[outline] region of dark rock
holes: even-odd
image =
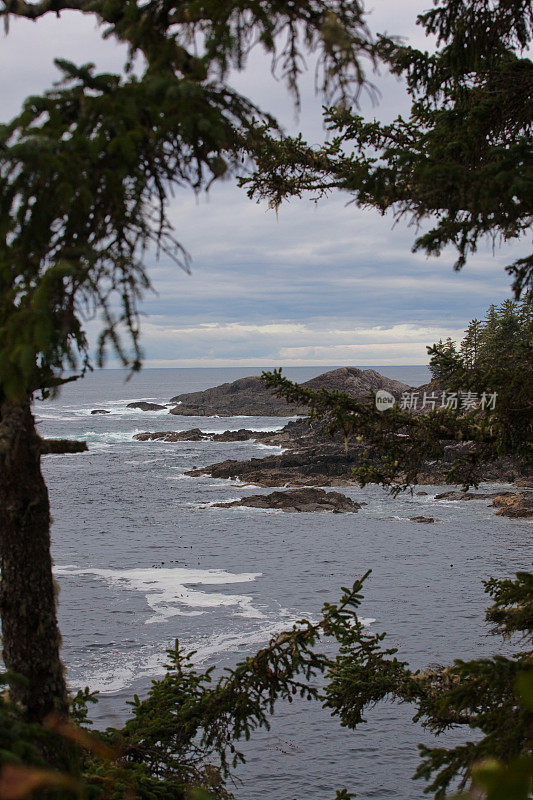
[[[190,475],[210,474],[214,477],[235,478],[262,486],[313,486],[353,485],[353,468],[365,465],[381,466],[376,454],[368,453],[364,444],[351,443],[346,451],[340,437],[332,438],[324,434],[325,423],[299,419],[289,423],[280,431],[265,433],[241,431],[218,434],[202,434],[202,440],[221,441],[259,440],[266,445],[278,446],[288,451],[280,455],[246,461],[227,461],[191,471]],[[251,376],[204,391],[175,396],[170,401],[178,404],[169,412],[178,415],[209,415],[230,416],[239,414],[278,416],[307,414],[308,408],[290,405],[267,389],[259,377]],[[358,399],[366,399],[373,390],[384,389],[398,398],[411,387],[386,378],[375,371],[346,367],[327,372],[303,384],[310,388],[342,391]],[[477,445],[473,442],[443,442],[443,458],[424,463],[418,475],[419,484],[440,485],[446,482],[447,474],[454,461],[475,451]],[[523,466],[518,460],[508,457],[484,464],[480,478],[485,481],[510,482],[524,478]],[[492,495],[456,492],[454,498],[446,492],[437,499],[492,499]],[[432,383],[418,388],[418,393],[438,391],[439,387]],[[168,441],[179,441],[174,432],[170,432]],[[137,438],[156,438],[141,433]],[[398,475],[398,482],[402,482],[406,476]]]
[[[95,409],[90,412],[93,415],[101,415],[110,414],[110,411],[102,409]]]
[[[234,479],[264,487],[285,486],[339,486],[354,485],[353,469],[367,464],[380,466],[379,456],[364,444],[351,442],[346,450],[343,441],[328,437],[309,429],[304,420],[288,424],[280,433],[269,434],[261,440],[264,444],[283,446],[287,451],[281,454],[241,461],[229,460],[189,471],[188,475],[195,476],[207,474],[215,478]],[[443,484],[449,464],[436,462],[426,465],[419,479],[421,484]],[[450,500],[491,499],[502,492],[479,494],[454,490],[437,495],[437,499]],[[505,466],[501,466],[497,480],[508,480]],[[304,433],[300,434],[302,428],[306,429]],[[495,465],[490,466],[497,472]]]
[[[196,428],[185,431],[174,431],[144,432],[135,434],[133,438],[140,441],[162,441],[167,442],[190,441],[203,441],[205,436],[199,428]]]
[[[460,500],[486,500],[498,497],[509,496],[515,494],[512,492],[502,492],[480,493],[457,491],[449,491],[435,495],[435,500],[447,500],[451,501]]]
[[[444,500],[453,501],[464,500],[479,499],[479,494],[475,493],[454,490],[451,490],[435,495],[435,500]]]
[[[446,475],[456,458],[462,458],[475,451],[477,445],[473,442],[450,443],[443,446],[443,456],[438,460],[425,462],[419,474],[418,479],[419,484],[441,484],[446,483]],[[507,457],[482,463],[480,480],[491,482],[511,482],[522,476],[523,465],[518,458]]]
[[[290,422],[279,431],[270,432],[232,431],[221,434],[204,434],[205,438],[227,441],[248,437],[267,445],[282,447],[286,453],[243,461],[230,460],[190,471],[189,476],[208,474],[216,478],[239,478],[245,482],[267,487],[282,486],[345,486],[354,484],[353,469],[366,464],[380,466],[379,458],[364,443],[350,442],[346,450],[341,436],[335,438],[325,434],[323,422],[313,421],[310,425],[306,419],[299,419]],[[450,466],[452,445],[447,450],[446,459],[440,462],[426,462],[419,476],[419,483],[441,485],[446,482],[446,473]],[[518,473],[520,465],[510,460],[502,460],[485,465],[483,480],[513,481]],[[457,491],[457,499],[463,499],[464,494]]]
[[[342,391],[355,398],[364,399],[369,396],[369,392],[381,389],[388,391],[396,397],[400,397],[402,393],[411,387],[400,381],[390,379],[371,369],[361,370],[354,367],[342,367],[322,374],[302,384],[310,389],[317,390],[323,388],[329,391]]]
[[[255,431],[247,429],[240,429],[236,431],[226,431],[220,434],[214,433],[207,433],[198,428],[194,428],[186,431],[174,431],[144,432],[134,435],[134,439],[141,441],[160,441],[169,442],[192,441],[216,441],[225,442],[255,440],[259,440],[271,436],[270,432]]]
[[[416,492],[416,496],[426,496],[429,494],[425,491],[418,491],[420,492]]]
[[[417,516],[410,518],[410,522],[411,521],[419,523],[434,523],[435,519],[432,517],[418,516]]]
[[[498,508],[497,515],[518,519],[533,519],[533,492],[529,493],[512,493],[506,492],[496,496],[493,501],[492,505]]]
[[[334,442],[319,448],[315,446],[292,452],[241,461],[229,460],[185,473],[192,476],[208,474],[215,478],[239,479],[244,482],[266,487],[283,486],[337,486],[355,484],[352,475],[354,468],[362,463],[361,458],[364,448],[361,446],[350,448],[346,453],[343,447],[339,448]]]
[[[222,416],[246,415],[255,416],[288,416],[306,414],[308,409],[302,406],[288,405],[284,398],[277,398],[271,390],[266,388],[261,378],[257,376],[250,376],[200,392],[188,393],[173,397],[169,402],[178,404],[169,412],[178,415],[209,416],[217,415]],[[384,389],[397,397],[409,388],[406,384],[386,378],[373,370],[361,370],[354,367],[344,367],[322,374],[302,385],[314,390],[323,388],[345,392],[353,397],[364,399],[373,391]]]
[[[524,478],[520,478],[514,481],[514,486],[521,488],[525,488],[528,489],[533,490],[533,477],[526,477]]]
[[[127,404],[127,408],[137,409],[144,411],[153,411],[166,410],[166,406],[150,402],[142,401],[134,402]]]
[[[219,434],[208,434],[209,438],[213,441],[225,442],[240,441],[254,440],[256,441],[265,439],[271,436],[271,432],[260,431],[256,431],[248,429],[240,429],[236,431],[225,431]]]
[[[255,495],[235,501],[213,504],[217,507],[226,508],[241,506],[263,509],[275,509],[287,512],[305,512],[330,511],[334,513],[356,513],[362,505],[337,492],[327,492],[321,489],[308,488],[274,492],[266,495]]]

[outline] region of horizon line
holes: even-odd
[[[429,368],[429,364],[413,363],[386,363],[378,364],[374,363],[364,364],[322,364],[318,363],[298,364],[249,364],[229,363],[227,364],[209,364],[193,365],[189,364],[185,365],[176,364],[156,365],[150,365],[142,366],[140,371],[152,369],[237,369],[241,368],[252,369],[259,369],[263,370],[267,369],[306,368],[320,368],[337,369],[345,367],[353,367],[357,369],[364,369],[398,367],[422,367]],[[95,367],[91,372],[106,371],[110,370],[131,372],[130,368],[122,366],[104,366],[102,367]]]

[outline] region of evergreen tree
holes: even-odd
[[[266,198],[276,208],[287,197],[310,193],[314,200],[336,189],[348,192],[357,206],[376,208],[382,213],[392,210],[396,218],[406,215],[416,224],[427,221],[432,227],[417,237],[413,248],[437,256],[449,243],[457,249],[456,269],[461,269],[482,238],[505,241],[523,238],[530,229],[533,209],[533,151],[531,137],[533,114],[533,63],[526,56],[533,29],[533,3],[529,0],[435,0],[435,8],[417,17],[426,34],[437,38],[437,51],[431,54],[381,36],[380,57],[392,73],[404,77],[412,102],[410,116],[385,124],[366,120],[344,104],[328,107],[325,118],[332,139],[320,148],[311,147],[301,138],[272,136],[263,149],[255,177],[243,179],[251,197]],[[533,255],[508,265],[517,297],[533,280]]]
[[[480,320],[474,319],[469,324],[465,333],[465,337],[461,343],[460,351],[466,369],[474,369],[478,358],[480,339],[482,334],[483,324]]]
[[[228,799],[226,780],[243,757],[238,744],[260,727],[269,727],[269,719],[279,699],[291,702],[295,695],[319,702],[351,730],[364,723],[364,712],[386,698],[415,706],[414,719],[434,734],[461,727],[467,740],[449,748],[420,746],[421,761],[414,777],[428,781],[427,791],[440,800],[452,786],[472,784],[471,797],[484,796],[489,800],[528,800],[532,787],[531,725],[533,721],[533,677],[531,643],[533,616],[533,574],[522,572],[512,579],[486,581],[486,590],[493,601],[485,616],[493,631],[521,647],[489,657],[415,671],[398,658],[396,649],[385,644],[385,634],[369,632],[357,615],[367,574],[344,592],[338,604],[326,604],[318,621],[301,620],[293,628],[274,637],[266,646],[215,681],[211,669],[198,673],[177,646],[170,652],[166,676],[154,682],[146,699],[133,698],[132,715],[121,730],[110,729],[90,737],[86,731],[88,690],[76,698],[73,719],[78,727],[57,721],[47,727],[23,722],[19,711],[0,697],[0,796],[23,799],[33,790],[54,790],[61,800],[74,796],[90,800],[131,798],[169,800],[188,797]],[[50,771],[50,754],[66,742],[70,744],[68,772]],[[344,789],[336,792],[336,800],[348,800],[352,796]],[[317,689],[315,675],[325,676],[325,688]],[[353,780],[357,789],[357,769]]]
[[[445,380],[450,371],[455,371],[460,357],[455,341],[449,336],[444,343],[441,339],[435,346],[440,354],[440,359],[430,359],[429,366],[430,371],[434,380],[438,381]]]
[[[512,656],[496,655],[492,657],[467,661],[457,659],[452,665],[414,671],[396,657],[397,649],[382,647],[383,636],[360,631],[357,637],[340,638],[340,653],[329,670],[329,682],[326,689],[326,703],[347,727],[354,728],[364,721],[363,712],[385,698],[416,705],[414,719],[436,734],[458,727],[479,733],[475,738],[451,748],[419,746],[422,760],[414,776],[431,782],[426,790],[439,800],[458,782],[461,790],[473,779],[479,790],[488,798],[526,800],[533,785],[533,763],[531,732],[533,705],[533,668],[531,644],[533,629],[533,574],[521,571],[513,580],[490,580],[485,583],[486,592],[494,599],[485,616],[492,626],[492,633],[521,642],[521,649]]]
[[[5,666],[24,678],[10,688],[14,699],[21,703],[30,719],[42,719],[51,711],[66,715],[67,695],[60,656],[49,545],[50,504],[40,468],[40,454],[49,448],[37,434],[30,406],[34,392],[48,395],[69,379],[68,370],[78,369],[77,377],[90,367],[85,321],[96,314],[103,319],[97,360],[101,364],[106,346],[113,347],[125,365],[138,370],[141,358],[137,303],[151,283],[143,265],[147,248],[152,246],[188,269],[188,257],[173,232],[167,212],[169,194],[175,186],[188,186],[198,191],[220,176],[229,175],[257,146],[262,136],[252,123],[271,118],[229,86],[226,79],[230,68],[242,69],[255,43],[268,52],[295,96],[304,51],[318,53],[323,91],[341,97],[359,89],[363,76],[361,57],[373,58],[374,46],[367,32],[360,3],[343,0],[251,0],[247,2],[148,0],[0,0],[0,13],[7,26],[12,15],[33,20],[68,9],[92,16],[104,29],[104,35],[128,44],[129,56],[124,75],[98,74],[94,66],[57,61],[63,81],[52,90],[27,99],[19,116],[0,128],[0,561],[2,576],[0,603]],[[131,72],[135,59],[140,70]]]
[[[443,377],[446,370],[445,366],[449,361],[455,371],[460,369],[467,372],[475,369],[488,368],[501,362],[510,361],[519,356],[524,346],[528,344],[531,328],[532,301],[530,296],[526,296],[522,302],[506,300],[498,307],[490,305],[485,320],[472,319],[465,332],[465,336],[458,347],[449,337],[445,343],[440,342],[432,348],[435,354],[430,360],[430,369],[434,378]]]
[[[457,408],[437,407],[427,413],[414,413],[396,406],[383,413],[377,410],[372,395],[365,401],[355,399],[346,394],[322,389],[317,391],[295,384],[283,376],[280,370],[263,373],[266,384],[289,402],[309,407],[309,418],[322,421],[327,432],[333,435],[340,433],[346,441],[353,439],[366,442],[374,463],[362,463],[355,473],[362,485],[373,482],[388,486],[395,493],[416,484],[426,462],[443,459],[445,447],[451,443],[468,443],[468,450],[455,458],[446,474],[446,482],[463,484],[465,489],[478,483],[486,463],[510,455],[520,461],[525,475],[531,468],[533,457],[533,332],[532,295],[528,292],[521,302],[506,301],[498,308],[490,306],[476,346],[476,361],[471,360],[473,331],[481,327],[475,323],[459,347],[451,338],[428,347],[434,389],[457,394]]]

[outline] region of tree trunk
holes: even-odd
[[[3,659],[7,669],[22,676],[26,681],[12,684],[11,698],[21,705],[28,720],[41,721],[52,712],[61,716],[67,715],[68,703],[64,671],[59,654],[61,640],[57,622],[50,550],[50,513],[47,489],[40,468],[41,440],[37,434],[29,400],[22,402],[0,402],[0,611],[2,626]]]

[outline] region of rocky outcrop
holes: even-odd
[[[174,396],[169,402],[177,404],[169,413],[180,415],[205,416],[233,416],[237,415],[258,416],[289,416],[306,414],[308,410],[305,406],[288,405],[284,398],[277,398],[271,390],[266,388],[261,378],[257,376],[250,376],[203,391]],[[361,370],[354,367],[343,367],[323,374],[304,383],[303,386],[316,390],[322,388],[344,392],[358,399],[365,399],[371,391],[383,389],[398,397],[409,388],[406,384],[384,377],[374,370]]]
[[[353,469],[367,464],[380,466],[376,454],[363,443],[350,443],[345,450],[344,443],[309,430],[301,436],[296,435],[301,427],[308,428],[304,420],[288,424],[281,432],[270,434],[260,441],[264,444],[282,446],[288,451],[281,454],[241,461],[228,460],[188,472],[190,476],[209,475],[215,478],[234,479],[264,487],[283,486],[345,486],[354,484]],[[419,484],[445,484],[446,473],[450,466],[448,460],[426,463],[419,477]],[[485,480],[512,481],[520,469],[518,465],[504,460],[487,465]],[[437,499],[448,500],[491,499],[502,492],[482,494],[453,491],[437,495]]]
[[[235,460],[228,460],[202,468],[192,470],[186,473],[191,476],[209,475],[215,478],[238,479],[244,482],[264,487],[285,486],[338,486],[354,484],[352,473],[354,468],[362,463],[361,457],[363,450],[362,446],[351,448],[346,452],[334,443],[320,447],[310,447],[299,451],[241,461]]]
[[[458,491],[448,491],[435,496],[435,500],[453,501],[488,500],[492,500],[492,506],[499,509],[496,514],[502,516],[519,519],[533,519],[533,491],[518,492],[508,491],[500,491],[479,493]]]
[[[266,389],[263,381],[258,376],[250,376],[203,391],[183,394],[171,398],[170,402],[177,405],[170,409],[170,413],[177,415],[194,416],[233,416],[237,415],[258,416],[288,416],[305,413],[303,408],[290,408],[284,399],[277,398],[270,390]]]
[[[240,441],[251,440],[283,448],[285,453],[247,461],[230,460],[191,471],[190,476],[208,474],[214,477],[235,479],[265,487],[284,486],[332,486],[353,485],[353,468],[365,465],[379,466],[379,461],[363,444],[351,442],[346,450],[341,438],[333,439],[323,433],[324,423],[315,422],[309,425],[305,419],[290,421],[281,431],[269,433],[252,431],[245,429],[209,435],[197,428],[185,432],[165,431],[138,434],[135,438],[144,441],[154,440],[169,441]],[[178,415],[258,415],[281,416],[307,413],[307,408],[288,405],[285,400],[275,397],[259,377],[248,377],[204,391],[174,396],[171,401],[177,403],[170,413]],[[375,371],[346,367],[327,372],[303,384],[309,388],[342,391],[362,401],[373,391],[384,389],[399,398],[402,392],[410,390],[406,384],[386,378]],[[466,457],[476,445],[472,442],[446,442],[442,458],[425,463],[418,476],[419,484],[441,485],[446,482],[447,472],[458,457]],[[523,478],[522,466],[515,460],[508,458],[483,465],[482,480],[510,482]],[[456,499],[471,499],[460,492]],[[398,481],[402,481],[406,476],[398,475]]]
[[[453,490],[435,495],[435,500],[441,500],[456,501],[463,500],[467,501],[474,500],[487,500],[499,497],[514,496],[513,492],[501,492],[482,493],[458,491]]]
[[[418,523],[434,523],[435,519],[432,517],[419,516],[416,516],[411,518],[410,517],[410,521]]]
[[[225,431],[221,433],[211,433],[205,432],[198,428],[195,428],[184,431],[174,431],[144,432],[134,435],[134,440],[145,441],[159,441],[170,442],[193,441],[207,441],[230,442],[236,441],[259,440],[272,436],[272,432],[264,432],[245,429],[240,429],[236,431]]]
[[[514,486],[521,488],[526,488],[533,491],[533,478],[529,477],[530,478],[520,478],[514,481]]]
[[[140,441],[157,441],[170,442],[193,441],[204,441],[206,436],[199,428],[195,428],[184,431],[169,431],[147,432],[142,432],[134,435],[133,439]]]
[[[352,397],[360,399],[365,399],[371,391],[382,389],[388,391],[398,399],[404,391],[412,388],[402,382],[387,378],[375,370],[369,369],[362,370],[354,367],[342,367],[337,369],[324,373],[308,381],[302,385],[314,390],[323,389],[330,391],[344,392]]]
[[[286,512],[303,512],[308,513],[320,511],[329,511],[335,513],[355,513],[365,504],[357,503],[339,492],[327,492],[321,489],[305,488],[274,492],[264,495],[254,495],[240,500],[214,504],[215,507],[228,508],[240,506],[262,509],[274,509]]]
[[[138,401],[127,404],[127,408],[135,409],[145,411],[155,411],[166,410],[166,406],[151,402],[143,401]]]
[[[492,505],[498,508],[497,515],[518,519],[533,519],[533,492],[521,493],[510,493],[506,492],[498,495],[494,498]]]
[[[103,409],[95,409],[90,411],[91,415],[103,415],[110,414],[110,411]]]

